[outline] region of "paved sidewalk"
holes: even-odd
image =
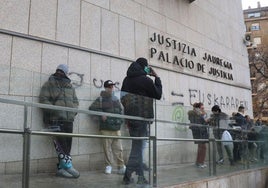
[[[135,175],[133,176],[135,180],[133,184],[127,185],[122,184],[123,175],[113,173],[109,175],[105,174],[101,171],[93,171],[89,172],[81,172],[79,179],[69,179],[57,177],[53,174],[35,174],[30,176],[30,188],[122,188],[120,187],[132,188],[136,187],[141,188],[148,188],[153,186],[147,185],[136,185],[137,180]],[[163,188],[167,186],[175,185],[183,182],[203,179],[209,177],[209,168],[203,169],[199,169],[193,164],[185,164],[183,165],[178,165],[158,166],[158,172],[157,176],[158,184],[158,188]],[[0,188],[22,188],[22,177],[20,173],[15,175],[0,175]],[[217,166],[217,175],[227,174],[227,173],[241,170],[245,168],[245,165],[240,164],[233,166],[227,164]],[[257,163],[255,164],[251,164],[251,168],[260,166],[261,164]],[[148,171],[144,176],[148,177]]]

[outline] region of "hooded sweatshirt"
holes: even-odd
[[[150,78],[149,78],[144,70],[144,67],[140,64],[136,62],[133,62],[128,69],[127,74],[123,82],[121,90],[122,91],[121,96],[121,101],[124,107],[125,113],[127,115],[138,116],[148,118],[154,118],[153,107],[153,98],[159,100],[162,95],[162,86],[160,78],[158,77],[155,78],[155,82]]]

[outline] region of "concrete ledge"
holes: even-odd
[[[165,188],[267,188],[268,186],[268,169],[267,167],[263,167],[261,168],[253,169],[234,172],[224,175],[216,176],[218,177],[207,178],[197,181],[192,181],[178,184],[178,185],[169,186],[165,186]]]

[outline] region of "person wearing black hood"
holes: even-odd
[[[148,66],[147,58],[140,57],[134,62],[130,65],[127,71],[127,75],[124,79],[122,84],[121,93],[121,101],[124,107],[124,111],[125,115],[136,116],[146,118],[154,118],[153,105],[153,99],[161,99],[162,93],[162,84],[160,78],[152,68]],[[132,140],[132,146],[127,165],[126,166],[126,171],[123,180],[123,184],[128,184],[132,182],[131,176],[134,171],[138,175],[138,179],[137,184],[148,184],[148,181],[144,178],[143,159],[143,140]],[[128,119],[127,122],[129,130],[130,137],[144,137],[148,136],[148,126],[151,122],[135,120]],[[149,77],[147,75],[155,77],[154,81]]]
[[[105,90],[101,92],[99,97],[93,102],[89,108],[89,110],[120,114],[122,113],[122,108],[119,100],[114,94],[113,89],[115,84],[110,80],[104,81],[104,86]],[[106,166],[105,171],[106,174],[112,174],[112,165],[113,159],[116,159],[118,171],[118,174],[124,174],[126,168],[124,164],[123,155],[123,150],[121,140],[117,139],[105,138],[103,141],[103,150],[104,150]],[[103,116],[98,116],[98,122],[100,131],[102,135],[115,136],[121,136],[120,128],[123,123],[123,119],[109,116],[101,115]]]
[[[61,64],[56,68],[56,72],[50,76],[48,80],[42,87],[40,92],[39,99],[40,103],[58,106],[64,107],[77,108],[79,104],[76,94],[75,90],[71,84],[71,80],[67,77],[68,73],[68,66],[65,64]],[[58,169],[56,175],[68,178],[78,178],[80,175],[78,171],[74,169],[72,163],[72,159],[70,155],[72,143],[72,137],[54,137],[54,144],[56,151],[58,155],[58,161],[59,161],[57,165]],[[73,133],[73,122],[75,117],[77,113],[68,111],[58,110],[43,109],[43,121],[47,127],[56,127],[58,132]]]

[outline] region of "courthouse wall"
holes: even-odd
[[[14,0],[0,0],[0,75],[1,79],[0,96],[4,98],[33,102],[37,102],[40,88],[49,75],[55,71],[55,67],[61,63],[68,64],[72,73],[71,78],[75,82],[81,109],[87,109],[92,100],[98,96],[100,88],[105,80],[110,79],[117,83],[116,90],[120,89],[129,64],[137,58],[142,56],[147,58],[161,78],[163,85],[163,98],[157,102],[157,119],[172,120],[177,120],[181,122],[188,122],[186,115],[192,103],[200,101],[204,102],[206,110],[210,110],[214,104],[219,104],[224,112],[231,114],[241,105],[246,106],[246,113],[252,116],[250,81],[247,53],[243,40],[245,30],[240,0],[197,0],[192,3],[186,0]],[[76,161],[80,161],[80,168],[93,169],[103,164],[103,157],[100,139],[82,139],[74,138],[72,153]],[[10,172],[14,170],[13,165],[21,165],[22,153],[22,137],[14,135],[1,135],[0,139],[1,165],[6,167],[2,172]],[[55,153],[49,138],[34,136],[32,140],[31,156],[33,160],[32,166],[37,172],[42,163],[54,164]],[[163,150],[170,154],[168,162],[165,157],[160,157],[159,163],[171,162],[190,162],[194,160],[192,143],[179,145],[172,143],[162,143],[159,147],[159,151]],[[1,119],[0,128],[23,128],[23,107],[1,104],[0,115]],[[187,128],[178,128],[177,126],[158,123],[157,136],[174,137],[191,137],[191,133]],[[98,134],[98,129],[86,114],[80,114],[76,117],[74,132],[79,133]],[[42,130],[42,115],[40,109],[31,108],[28,121],[33,130]],[[177,157],[182,148],[187,150],[190,155]],[[129,141],[124,141],[124,147],[129,149]],[[123,127],[123,134],[127,134],[127,129]]]

